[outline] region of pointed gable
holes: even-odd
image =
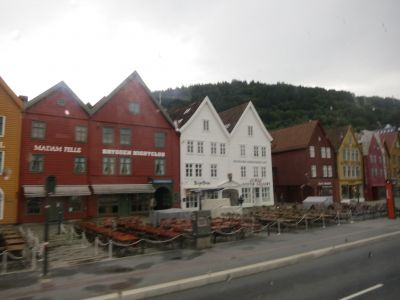
[[[16,95],[2,78],[0,75],[0,87],[9,97],[21,111],[23,108],[23,104],[21,99]]]
[[[380,138],[382,143],[385,144],[389,152],[390,152],[394,149],[399,138],[399,133],[396,131],[392,131],[394,132],[390,132],[382,133],[380,134]]]
[[[116,118],[125,117],[128,122],[135,124],[146,124],[151,125],[160,124],[159,120],[154,120],[155,114],[148,115],[142,114],[133,115],[135,114],[127,114],[128,108],[127,106],[129,102],[138,102],[138,104],[146,107],[142,110],[147,113],[152,112],[161,115],[167,126],[175,127],[170,117],[169,116],[153,96],[151,92],[138,73],[135,71],[130,75],[117,87],[107,96],[103,98],[94,105],[92,109],[92,116],[96,117],[105,111],[108,112],[99,118],[105,121],[109,118],[110,122]]]
[[[185,106],[181,107],[178,108],[171,113],[171,117],[172,119],[175,123],[177,127],[178,128],[182,128],[191,118],[195,113],[201,104],[204,100],[202,101],[196,101],[189,104]]]
[[[310,121],[305,123],[286,128],[276,130],[271,132],[273,140],[272,147],[272,152],[282,152],[287,151],[307,148],[318,125],[322,128],[319,121]]]
[[[49,112],[53,115],[57,115],[64,116],[68,110],[68,115],[73,116],[88,117],[90,113],[89,109],[80,99],[69,87],[65,82],[61,81],[49,89],[28,102],[25,109],[28,111],[39,112]]]
[[[339,149],[342,144],[343,140],[346,136],[349,130],[350,130],[350,126],[348,125],[346,126],[344,126],[336,128],[332,128],[326,129],[326,134],[331,143],[334,148],[335,152],[338,152]]]

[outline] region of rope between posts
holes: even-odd
[[[145,239],[143,239],[144,241],[149,243],[158,244],[167,243],[177,239],[182,236],[184,235],[182,234],[180,234],[168,240],[161,241],[157,241]]]
[[[268,224],[266,225],[261,227],[261,229],[257,230],[253,230],[253,233],[256,233],[261,232],[267,229],[268,229],[269,226],[274,224],[276,223],[270,223],[272,224]]]
[[[102,243],[99,238],[98,240],[97,238],[97,241],[98,245],[102,246],[106,246],[110,244],[110,241],[106,243]]]
[[[228,233],[216,230],[211,233],[215,234],[216,233],[222,235],[233,235],[237,233],[243,229],[243,227],[241,227],[235,231]]]
[[[12,258],[11,259],[17,260],[21,260],[25,257],[23,256],[19,257],[14,255],[10,252],[7,252],[8,257]]]
[[[130,243],[132,244],[122,244],[115,241],[112,241],[113,244],[117,246],[124,247],[130,247],[138,244],[142,242],[143,241],[145,240],[141,239],[135,242]]]

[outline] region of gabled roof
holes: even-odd
[[[373,131],[366,130],[362,130],[358,135],[358,142],[361,144],[362,148],[363,155],[368,155],[370,146],[373,138],[374,140],[375,138],[376,142],[380,148],[382,153],[385,151],[386,151],[381,141],[378,133]]]
[[[251,101],[248,101],[224,111],[219,113],[219,115],[221,119],[229,133],[231,133],[235,127],[238,122],[240,118],[243,114],[250,102]]]
[[[394,148],[399,137],[399,132],[397,131],[392,131],[394,132],[389,132],[380,134],[380,138],[383,144],[386,144],[388,150],[390,151]]]
[[[176,124],[177,128],[182,128],[191,118],[201,104],[204,100],[200,101],[196,101],[191,103],[187,105],[176,109],[170,114],[172,119]]]
[[[152,101],[155,105],[160,111],[170,125],[175,128],[174,124],[169,116],[164,109],[158,102],[154,97],[151,92],[137,72],[138,71],[135,71],[130,75],[118,86],[107,96],[98,101],[93,107],[91,111],[93,115],[97,113],[114,95],[130,81],[135,81],[139,83],[144,89]]]
[[[317,126],[320,126],[323,131],[322,127],[318,121],[314,120],[305,123],[286,128],[276,130],[271,132],[273,138],[272,149],[271,149],[273,153],[281,152],[300,149],[307,148],[310,143],[313,134]]]
[[[23,103],[21,99],[16,95],[2,78],[0,75],[0,87],[4,89],[4,90],[9,96],[17,106],[21,111],[23,108]]]
[[[345,125],[347,126],[344,126],[336,128],[332,128],[326,129],[326,135],[327,137],[330,141],[336,153],[338,151],[343,141],[343,140],[347,133],[350,128],[350,125]]]
[[[33,106],[54,92],[62,89],[69,93],[73,98],[85,112],[89,115],[90,115],[90,111],[89,109],[80,99],[69,87],[63,80],[52,87],[36,97],[29,101],[26,106],[27,109]]]

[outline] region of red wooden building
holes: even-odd
[[[45,220],[45,204],[49,205],[48,213],[51,220],[55,220],[61,217],[68,219],[82,218],[87,216],[88,200],[90,193],[87,167],[88,153],[88,144],[89,110],[83,103],[63,81],[48,90],[27,103],[23,112],[20,186],[22,186],[19,209],[19,222],[36,222]],[[44,188],[47,176],[55,176],[57,180],[57,190],[47,201]]]
[[[114,215],[128,215],[135,212],[148,211],[150,202],[154,199],[155,209],[169,208],[180,203],[179,192],[179,136],[171,120],[154,98],[138,74],[134,72],[109,95],[98,102],[92,109],[92,114],[90,122],[90,156],[89,163],[90,181],[93,191],[93,200],[89,208],[91,216]]]
[[[309,196],[333,196],[333,200],[338,201],[337,197],[335,173],[335,160],[332,146],[325,133],[319,121],[309,121],[309,122],[287,128],[277,130],[270,132],[273,138],[272,149],[272,157],[274,184],[275,200],[279,202],[301,202]]]

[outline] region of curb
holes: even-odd
[[[400,231],[393,232],[352,242],[332,246],[286,257],[235,268],[207,274],[178,280],[135,289],[111,293],[105,295],[88,298],[84,300],[101,300],[120,299],[129,296],[129,299],[142,299],[185,290],[206,285],[225,281],[266,271],[294,264],[311,259],[329,255],[350,249],[393,236],[400,235]]]

